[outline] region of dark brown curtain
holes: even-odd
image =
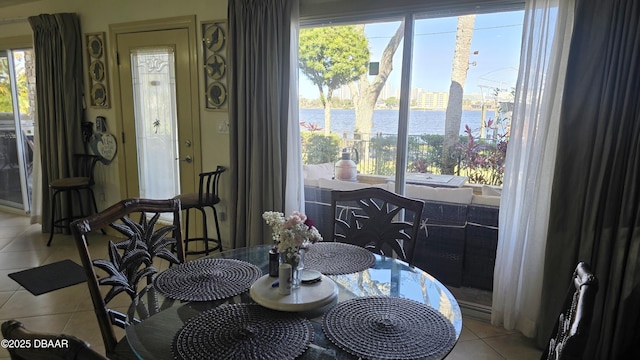
[[[51,195],[47,184],[55,179],[72,175],[72,157],[74,153],[84,153],[81,135],[81,123],[83,116],[82,38],[79,19],[76,14],[68,13],[44,14],[28,18],[34,34],[37,111],[42,171],[42,220],[43,230],[48,231],[50,224]],[[59,211],[66,208],[64,201],[61,201]]]
[[[287,132],[290,83],[290,54],[291,14],[295,0],[230,0],[228,10],[229,32],[229,62],[234,65],[230,72],[230,101],[229,105],[231,170],[232,192],[230,203],[232,242],[234,248],[273,242],[262,217],[265,210],[284,211],[287,156]]]
[[[542,298],[541,326],[538,339],[541,346],[549,338],[551,329],[560,311],[561,301],[569,285],[570,274],[579,260],[588,261],[598,278],[600,286],[585,359],[640,359],[640,347],[638,335],[640,329],[640,45],[640,2],[633,0],[577,0],[574,33],[570,50],[558,145],[558,152],[553,186]]]

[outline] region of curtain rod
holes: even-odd
[[[0,19],[0,25],[5,25],[15,23],[28,21],[28,17],[17,17],[13,18],[8,18]]]

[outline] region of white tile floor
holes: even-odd
[[[30,225],[27,217],[7,213],[0,211],[0,323],[10,319],[16,319],[24,323],[27,328],[44,332],[65,333],[77,336],[88,342],[99,351],[104,351],[97,322],[94,315],[86,283],[76,285],[37,296],[32,295],[7,276],[9,273],[70,258],[80,264],[78,254],[71,236],[56,234],[51,247],[47,247],[48,234],[42,234],[40,224]],[[455,348],[447,358],[453,360],[461,359],[488,360],[511,359],[518,360],[539,359],[541,351],[533,345],[533,341],[524,337],[519,333],[492,326],[484,321],[464,316],[462,334]],[[93,256],[106,256],[106,243],[103,236],[97,236],[90,245]],[[9,359],[8,352],[0,347],[0,360]]]

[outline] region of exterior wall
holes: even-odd
[[[71,12],[79,15],[83,33],[105,32],[108,49],[112,46],[109,40],[109,25],[114,24],[175,17],[195,14],[198,25],[198,38],[202,38],[200,23],[213,20],[222,20],[227,18],[227,0],[193,0],[185,1],[163,0],[111,0],[107,1],[87,0],[43,0],[2,8],[0,19],[0,47],[11,47],[11,38],[32,34],[31,28],[26,18],[45,13],[56,13]],[[228,121],[228,113],[224,111],[210,111],[205,109],[204,101],[200,98],[200,121],[202,152],[202,170],[215,169],[216,165],[229,166],[229,135],[218,132],[218,124]],[[120,190],[119,165],[117,158],[107,166],[99,166],[96,170],[96,183],[95,191],[100,210],[120,200]],[[119,138],[120,131],[117,127],[116,117],[120,111],[112,106],[110,109],[95,109],[87,106],[85,121],[93,121],[98,116],[104,116],[107,120],[108,130]],[[227,177],[222,177],[220,182],[222,201],[217,209],[226,212],[227,207],[226,196],[231,188]],[[202,65],[202,47],[198,47],[199,66],[198,87],[203,92],[204,69]],[[229,239],[229,221],[221,221],[221,230],[223,239]],[[86,61],[83,61],[86,90],[89,84]],[[112,87],[109,91],[112,98],[118,97],[118,90]],[[113,84],[114,71],[109,71],[109,83]],[[108,58],[109,66],[115,63],[115,59]]]

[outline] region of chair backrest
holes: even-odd
[[[214,204],[219,202],[219,196],[218,192],[219,188],[219,183],[220,175],[227,170],[222,166],[218,165],[215,171],[207,172],[199,174],[199,202],[202,204]]]
[[[117,295],[124,292],[133,300],[138,294],[140,282],[150,283],[157,271],[153,266],[153,261],[158,258],[163,259],[172,264],[183,263],[185,258],[182,240],[181,204],[179,199],[158,200],[144,199],[128,199],[119,202],[99,213],[73,222],[71,227],[85,272],[92,301],[108,356],[113,352],[118,341],[112,325],[124,328],[127,324],[126,315],[109,307],[109,302]],[[88,248],[87,234],[110,226],[127,238],[117,243],[109,242],[109,259],[92,259]],[[158,223],[161,214],[172,214],[174,223],[166,226]],[[99,279],[95,268],[102,270],[101,274],[107,274]],[[104,296],[101,291],[101,287],[108,290]],[[139,222],[131,219],[139,214]]]
[[[542,355],[541,359],[558,360],[581,359],[589,336],[590,327],[593,315],[595,300],[598,289],[598,282],[587,264],[579,262],[573,274],[571,283],[561,312],[552,333],[551,339]]]
[[[75,177],[85,177],[89,179],[89,184],[90,186],[94,185],[94,170],[97,163],[100,159],[99,157],[94,155],[80,154],[74,154],[74,160],[73,169]]]
[[[413,262],[413,256],[424,204],[421,200],[407,198],[378,187],[371,187],[347,191],[332,191],[331,195],[332,207],[332,213],[334,217],[333,236],[335,241],[344,242],[364,247],[375,253],[391,257],[394,251],[398,258],[410,264]]]
[[[9,340],[18,340],[20,344],[29,346],[12,347],[7,348],[12,360],[109,360],[94,350],[84,341],[74,336],[62,334],[52,334],[33,332],[25,329],[22,323],[15,320],[8,320],[3,323],[1,327],[3,338]]]

